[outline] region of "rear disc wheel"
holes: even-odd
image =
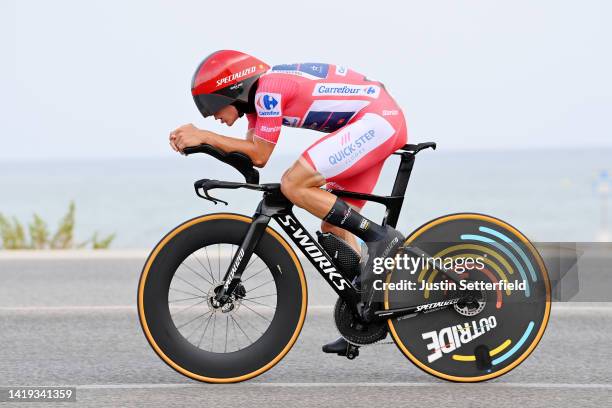
[[[489,290],[482,291],[482,296],[471,296],[465,300],[429,313],[422,313],[408,318],[400,317],[387,320],[394,342],[406,357],[424,371],[442,379],[459,382],[476,382],[496,378],[508,372],[524,361],[535,348],[543,335],[549,318],[551,293],[547,270],[537,250],[521,232],[503,221],[483,214],[461,213],[444,216],[426,223],[407,238],[404,246],[419,248],[435,260],[480,259],[482,266],[461,270],[455,268],[460,280],[493,283],[504,281],[522,285],[522,288]],[[436,269],[435,262],[412,271],[396,270],[387,276],[387,283],[396,284],[402,280],[411,281],[418,290],[392,291],[386,289],[384,306],[386,310],[425,304],[442,305],[458,293],[442,286],[449,282],[448,278]],[[443,290],[430,289],[420,290],[426,283],[432,289],[438,284]]]

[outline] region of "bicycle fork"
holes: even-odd
[[[237,286],[241,282],[241,277],[248,264],[253,253],[254,249],[263,235],[271,217],[260,214],[253,217],[253,220],[240,246],[234,255],[226,272],[223,278],[223,285],[216,293],[215,297],[212,302],[214,306],[218,307],[223,305],[233,293]]]

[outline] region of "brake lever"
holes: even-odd
[[[195,185],[195,189],[196,195],[202,198],[212,202],[216,205],[216,204],[221,203],[228,205],[228,202],[212,196],[208,193],[208,189],[203,189],[204,195],[202,195],[199,191],[201,187]]]
[[[228,204],[229,203],[225,201],[217,198],[215,197],[210,196],[207,190],[205,190],[206,199],[213,202],[216,206],[217,203],[222,203],[226,205],[227,206]]]

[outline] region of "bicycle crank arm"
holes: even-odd
[[[453,306],[464,298],[463,296],[438,302],[423,304],[402,308],[375,311],[373,315],[377,318],[389,319],[396,318],[404,319],[416,316],[421,313],[426,313],[442,310],[447,308]]]

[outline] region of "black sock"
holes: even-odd
[[[386,234],[384,228],[364,217],[351,207],[344,201],[339,198],[337,198],[329,213],[325,216],[324,221],[336,226],[344,229],[354,234],[366,242],[376,241],[382,239]]]

